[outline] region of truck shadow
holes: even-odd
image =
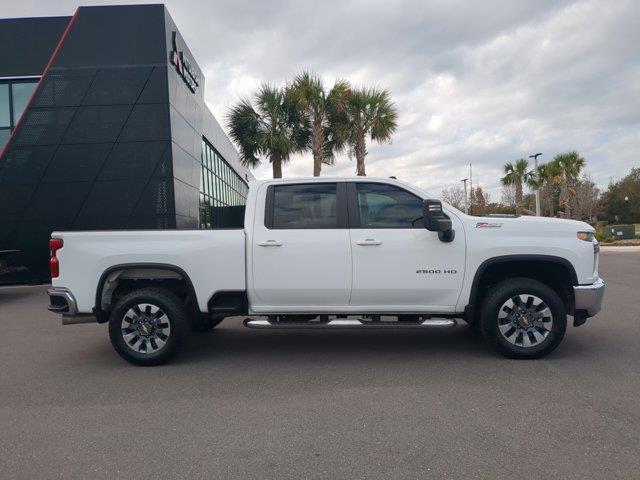
[[[178,362],[204,361],[221,358],[250,359],[268,362],[281,360],[289,362],[293,360],[304,362],[305,359],[329,358],[333,360],[352,359],[356,357],[360,359],[385,357],[402,358],[428,358],[449,359],[464,354],[467,360],[476,357],[489,358],[496,355],[483,341],[480,335],[464,324],[448,330],[404,330],[400,331],[384,330],[336,330],[332,331],[318,330],[250,330],[234,324],[222,324],[212,331],[202,334],[193,334],[186,340]]]

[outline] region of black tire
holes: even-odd
[[[187,314],[179,298],[173,293],[165,289],[152,287],[133,291],[129,293],[119,300],[111,312],[109,322],[109,334],[112,345],[120,356],[134,365],[145,366],[159,365],[168,361],[176,352],[188,328],[188,319]],[[146,308],[145,312],[141,312],[145,320],[158,315],[158,328],[153,328],[152,332],[148,337],[140,334],[134,327],[124,328],[123,326],[135,325],[124,318],[135,319],[140,323],[141,317],[135,317],[135,308],[141,304],[151,305],[160,313],[150,314],[152,308]],[[136,346],[140,347],[143,341],[145,345],[145,351],[137,351]],[[131,342],[135,342],[135,346],[130,346]],[[129,336],[129,343],[124,337]]]
[[[504,356],[517,359],[533,359],[542,357],[553,351],[563,339],[567,326],[566,311],[563,301],[555,291],[546,285],[536,280],[527,278],[513,278],[502,282],[492,287],[482,303],[480,318],[480,329],[485,340]],[[537,310],[546,311],[545,305],[550,312],[550,317],[543,319],[541,312],[539,321],[534,322],[528,312]],[[519,310],[518,307],[526,309],[530,297],[536,298],[546,305],[540,304],[537,309],[534,304],[527,310]],[[527,299],[526,303],[518,299],[521,294]],[[550,323],[550,329],[543,326],[545,321]],[[515,306],[512,310],[508,305],[509,301]],[[499,315],[507,315],[500,320]],[[522,305],[515,305],[520,301]],[[525,347],[524,342],[530,344]],[[535,325],[541,325],[540,329]],[[501,328],[506,331],[502,333]]]

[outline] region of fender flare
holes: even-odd
[[[533,254],[516,254],[512,255],[508,255],[493,257],[486,260],[477,268],[472,283],[468,301],[465,310],[465,316],[472,315],[475,304],[477,300],[478,292],[480,285],[480,280],[487,269],[492,266],[501,263],[518,262],[523,261],[527,262],[552,263],[566,268],[570,275],[572,284],[577,286],[578,282],[577,275],[573,264],[565,258],[551,255]]]
[[[121,270],[146,269],[158,269],[172,271],[180,275],[186,282],[190,294],[194,300],[194,304],[199,311],[197,296],[192,282],[188,274],[181,268],[175,265],[149,262],[143,262],[141,263],[126,263],[114,265],[107,268],[101,275],[96,288],[95,299],[95,304],[93,311],[99,323],[103,323],[107,321],[104,315],[101,306],[102,293],[107,279],[111,273]]]

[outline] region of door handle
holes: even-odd
[[[381,245],[382,241],[375,239],[371,238],[366,239],[362,240],[357,240],[356,243],[357,245],[366,246],[372,246]]]
[[[260,242],[258,244],[259,246],[266,247],[279,247],[283,245],[283,242],[281,242],[274,240],[266,240],[268,241]]]

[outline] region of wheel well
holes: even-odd
[[[465,309],[465,318],[471,323],[475,322],[481,303],[492,286],[499,282],[511,278],[529,278],[537,280],[552,288],[560,297],[565,305],[567,313],[572,314],[574,308],[573,287],[577,282],[575,272],[570,264],[558,260],[540,259],[513,259],[515,260],[493,261],[486,262],[480,266],[473,282],[469,303]]]
[[[104,272],[100,279],[96,293],[96,300],[95,313],[98,321],[102,323],[107,321],[112,307],[120,298],[132,291],[148,287],[157,287],[164,288],[174,293],[183,303],[187,311],[193,316],[199,313],[198,303],[192,283],[186,273],[177,267],[160,265],[124,265],[111,268]]]

